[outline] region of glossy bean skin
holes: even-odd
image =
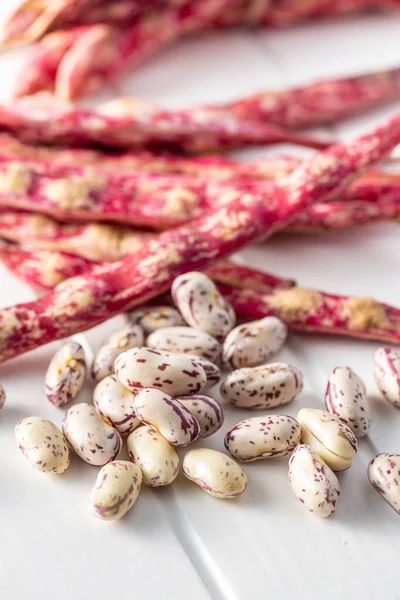
[[[376,351],[374,358],[374,373],[377,385],[383,396],[396,407],[400,407],[400,350],[384,347]]]
[[[224,410],[218,401],[211,397],[203,395],[195,395],[193,396],[178,397],[177,400],[183,404],[198,421],[200,428],[200,438],[208,437],[212,435],[221,428],[224,421]]]
[[[229,430],[225,437],[225,447],[234,459],[240,462],[249,462],[264,459],[281,457],[290,454],[300,442],[301,429],[299,423],[292,417],[284,415],[264,415],[250,418],[242,421]]]
[[[115,375],[110,375],[98,383],[94,391],[93,400],[96,408],[105,421],[109,422],[121,435],[128,435],[138,427],[141,423],[136,416],[134,408],[134,399],[135,393],[129,390],[122,385]]]
[[[135,391],[140,388],[153,387],[163,391],[172,396],[189,395],[197,393],[206,386],[207,380],[204,370],[194,361],[184,355],[143,347],[129,350],[118,357],[115,364],[115,372],[118,379],[128,390]]]
[[[49,364],[45,377],[45,385],[46,395],[49,401],[56,406],[62,406],[75,399],[84,384],[86,373],[86,365],[84,352],[82,346],[78,343],[73,341],[69,341],[62,346],[56,353]]]
[[[238,369],[229,374],[222,384],[220,389],[222,397],[236,407],[258,410],[274,408],[291,402],[303,389],[303,377],[301,373],[296,367],[282,363],[270,363],[272,364],[257,367]]]
[[[6,400],[6,393],[3,386],[0,383],[0,410],[4,407]]]
[[[265,318],[238,326],[231,331],[226,338],[223,345],[223,355],[222,360],[225,365],[232,369],[251,367],[257,366],[270,360],[273,356],[277,354],[285,342],[287,337],[287,327],[280,319],[270,316]]]
[[[206,377],[206,384],[203,389],[211,387],[219,382],[221,378],[221,371],[219,367],[215,364],[209,360],[199,356],[187,354],[184,354],[198,364],[204,370]]]
[[[204,491],[217,498],[226,499],[233,499],[243,494],[247,486],[247,477],[239,465],[229,455],[211,449],[201,448],[202,449],[191,450],[185,455],[182,467],[184,473],[187,478],[195,483]]]
[[[339,418],[341,422],[348,426],[359,439],[368,434],[371,422],[371,412],[364,383],[354,372],[350,367],[336,367],[331,374],[328,381],[325,397],[325,406],[329,412]]]
[[[194,442],[200,436],[200,427],[198,422],[187,408],[179,401],[160,390],[153,388],[143,388],[136,393],[134,400],[134,408],[137,416],[142,423],[153,428],[157,431],[173,446],[186,446]]]
[[[345,470],[349,468],[357,451],[357,440],[351,429],[344,424],[335,416],[327,412],[317,409],[303,408],[298,412],[297,419],[301,426],[301,442],[311,447],[326,463],[332,470],[337,471]]]
[[[400,514],[400,454],[395,454],[381,453],[374,457],[370,462],[368,466],[368,477],[371,484],[378,492],[382,497],[396,512]]]
[[[306,445],[299,445],[293,453],[289,461],[289,479],[293,492],[300,501],[307,509],[318,517],[327,518],[335,512],[340,494],[340,486],[336,476],[330,468],[312,448]]]
[[[210,361],[215,361],[219,359],[221,354],[221,347],[219,342],[213,337],[202,330],[191,327],[168,327],[156,331],[149,336],[146,341],[146,345],[151,348],[182,354],[197,355]]]
[[[188,325],[202,330],[210,334],[218,340],[223,340],[229,332],[235,326],[236,318],[235,313],[231,305],[227,302],[219,291],[214,283],[208,276],[203,273],[194,271],[183,274],[176,278],[172,285],[171,291],[174,302]]]
[[[32,467],[43,472],[60,474],[66,471],[70,462],[70,455],[67,442],[62,432],[57,428],[55,424],[48,420],[40,417],[27,417],[18,422],[15,429],[15,435],[19,448]]]
[[[117,460],[107,464],[100,470],[90,496],[89,501],[89,509],[92,514],[100,519],[110,521],[115,521],[122,518],[134,504],[140,491],[142,480],[142,474],[139,467],[129,461]]]
[[[175,450],[159,432],[148,426],[141,426],[128,436],[127,444],[130,460],[136,464],[142,471],[144,483],[150,487],[158,487],[171,484],[176,478],[179,472],[180,466],[179,458]]]
[[[113,374],[115,361],[120,354],[131,348],[136,347],[143,346],[144,342],[144,334],[142,328],[138,325],[128,324],[111,333],[103,342],[93,362],[92,369],[92,377],[97,383],[109,375]]]
[[[94,406],[85,403],[81,403],[73,406],[65,413],[63,421],[63,432],[68,441],[78,456],[88,463],[94,466],[102,466],[114,460],[118,455],[122,443],[120,435],[112,426],[104,421]]]
[[[129,317],[132,322],[141,326],[147,336],[155,331],[167,327],[185,326],[185,322],[178,310],[169,306],[151,306],[137,309],[129,313]]]

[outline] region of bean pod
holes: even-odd
[[[385,347],[376,351],[374,358],[374,372],[376,381],[379,389],[384,397],[393,404],[398,407],[400,407],[400,351]]]
[[[100,470],[90,496],[89,501],[89,510],[95,516],[103,520],[113,521],[118,520],[123,517],[134,504],[140,491],[142,479],[142,475],[140,468],[130,462],[121,460],[110,462]]]
[[[62,406],[75,399],[84,384],[86,373],[86,365],[84,352],[82,347],[78,342],[71,341],[64,344],[55,354],[48,367],[45,377],[45,385],[46,395],[49,401],[56,406]]]
[[[187,478],[195,483],[203,490],[216,498],[227,499],[235,498],[240,495],[246,490],[247,484],[247,477],[241,468],[232,458],[225,454],[211,449],[202,448],[194,450],[188,452],[185,456],[182,467],[184,473]]]
[[[98,383],[94,391],[93,401],[96,408],[105,421],[109,422],[122,435],[128,435],[138,427],[141,423],[136,416],[134,408],[134,399],[135,393],[125,388],[120,382],[115,375],[110,375]]]
[[[340,421],[349,427],[358,438],[364,437],[369,431],[371,420],[371,413],[364,383],[354,372],[350,367],[336,367],[330,376],[328,382],[325,397],[325,406],[329,412],[339,418]]]
[[[269,409],[289,403],[303,390],[303,377],[301,373],[296,367],[282,363],[273,363],[268,365],[250,368],[238,369],[229,374],[221,386],[221,394],[224,399],[237,407],[251,409]]]
[[[65,472],[69,465],[70,461],[70,455],[66,439],[62,433],[55,424],[48,420],[40,417],[27,417],[18,422],[15,429],[15,436],[20,450],[31,465],[35,468],[43,472],[50,472],[58,474]]]
[[[223,340],[229,332],[235,326],[236,318],[235,313],[232,307],[223,297],[212,280],[208,276],[203,273],[197,272],[190,272],[179,276],[173,282],[171,291],[174,302],[187,323],[191,326],[205,331],[219,340]]]
[[[221,428],[224,421],[224,412],[222,407],[218,401],[211,397],[200,395],[179,397],[176,399],[183,404],[198,421],[200,428],[200,438],[208,437],[212,435]]]
[[[73,406],[66,412],[63,421],[63,432],[68,441],[78,456],[88,463],[95,466],[102,466],[112,461],[117,457],[121,447],[122,442],[119,433],[110,425],[103,420],[97,410],[91,405],[85,403],[81,403]]]
[[[240,462],[249,462],[269,458],[282,457],[292,452],[300,442],[300,435],[301,431],[299,423],[293,417],[284,415],[264,415],[250,418],[242,421],[230,429],[225,437],[225,446],[228,451],[234,458]]]
[[[349,427],[341,422],[336,416],[318,409],[304,408],[299,411],[297,419],[301,426],[301,441],[311,447],[326,463],[332,470],[337,471],[347,470],[351,465],[353,458],[357,451],[357,440],[352,431]]]
[[[145,388],[138,391],[134,399],[134,408],[137,416],[141,422],[155,429],[173,446],[186,446],[194,442],[200,436],[200,427],[198,422],[187,408],[179,401],[160,390],[153,388]]]
[[[118,357],[115,363],[115,372],[119,380],[125,387],[134,392],[141,388],[153,387],[163,391],[173,396],[197,394],[206,384],[207,380],[204,370],[193,360],[183,355],[143,347],[129,350]]]
[[[328,517],[335,512],[340,494],[340,486],[336,476],[329,467],[315,451],[310,447],[306,445],[299,445],[292,455],[289,461],[289,481],[293,491],[296,496],[305,507],[316,516],[324,518]]]
[[[144,483],[150,487],[158,487],[167,485],[173,482],[178,475],[180,466],[179,458],[175,450],[162,435],[151,427],[146,426],[142,426],[128,436],[127,445],[130,459],[141,469]]]
[[[146,335],[149,335],[155,331],[167,327],[172,327],[186,325],[180,313],[175,308],[167,306],[151,306],[149,307],[139,308],[129,313],[129,317],[132,323],[140,325]]]
[[[227,336],[223,345],[223,363],[227,366],[233,369],[253,367],[264,363],[277,354],[285,342],[287,337],[287,327],[280,319],[270,316],[263,319],[241,325],[232,330]]]
[[[368,477],[371,484],[396,512],[400,514],[400,454],[394,454],[382,453],[374,457],[370,462],[368,468]]]
[[[116,359],[120,354],[133,347],[143,346],[144,342],[144,336],[143,331],[139,325],[133,325],[129,324],[124,326],[110,334],[103,342],[93,362],[92,371],[92,377],[96,382],[100,381],[109,375],[113,374],[114,370],[114,364]]]
[[[203,368],[207,379],[205,387],[211,387],[220,381],[221,375],[221,371],[219,367],[215,364],[209,360],[199,356],[184,354],[189,358],[196,362],[199,366]]]
[[[191,327],[168,327],[156,331],[148,337],[146,343],[148,347],[182,354],[197,355],[211,361],[217,361],[221,354],[221,347],[218,341],[213,337],[202,330]]]

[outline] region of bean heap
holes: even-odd
[[[320,517],[327,517],[335,512],[340,495],[340,483],[335,473],[350,468],[357,452],[358,440],[369,434],[371,413],[365,385],[350,367],[336,367],[329,377],[325,395],[325,408],[302,408],[295,417],[284,414],[265,414],[266,410],[289,404],[303,391],[303,375],[296,367],[280,362],[268,363],[281,349],[287,338],[287,326],[274,316],[236,325],[235,312],[208,276],[197,271],[179,276],[172,285],[172,298],[177,308],[167,306],[145,307],[128,314],[129,323],[109,335],[102,343],[90,370],[94,383],[93,404],[77,403],[68,408],[62,421],[62,431],[53,423],[41,417],[26,417],[17,424],[15,434],[20,450],[31,465],[42,472],[61,474],[69,467],[71,450],[90,465],[101,467],[89,498],[89,511],[102,520],[118,520],[134,505],[142,484],[153,488],[171,484],[179,475],[182,449],[214,434],[224,424],[224,408],[215,398],[204,393],[222,379],[221,370],[228,371],[219,389],[226,406],[264,412],[246,418],[235,425],[225,435],[225,453],[204,446],[189,450],[182,459],[182,471],[188,479],[215,498],[232,499],[244,493],[247,487],[247,478],[239,463],[282,457],[289,457],[289,481],[295,495],[309,511]],[[53,405],[62,406],[76,398],[85,380],[87,367],[83,348],[76,341],[68,341],[55,355],[48,368],[45,379],[46,396]],[[395,510],[400,513],[400,454],[378,454],[369,464],[368,477],[372,485]],[[384,397],[395,406],[400,406],[400,351],[382,347],[375,353],[374,368],[377,384]],[[117,460],[125,439],[130,461]],[[0,385],[0,404],[4,405],[5,393]]]

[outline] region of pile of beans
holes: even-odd
[[[27,417],[17,424],[15,434],[20,450],[31,465],[42,472],[61,474],[69,467],[71,450],[90,465],[101,467],[89,499],[90,512],[101,519],[118,520],[134,505],[142,484],[157,487],[172,484],[180,470],[180,458],[177,451],[213,434],[223,426],[225,409],[205,391],[219,382],[223,372],[227,373],[219,389],[225,404],[263,413],[243,420],[225,434],[226,453],[206,448],[193,449],[185,454],[181,465],[184,475],[206,492],[218,498],[234,498],[245,493],[248,478],[238,463],[289,456],[289,481],[294,493],[308,510],[321,517],[327,517],[336,511],[341,487],[334,472],[350,468],[357,451],[357,439],[367,435],[370,427],[370,409],[364,382],[348,367],[336,367],[329,378],[325,398],[325,409],[302,408],[296,417],[265,412],[289,403],[303,390],[303,376],[295,366],[279,363],[266,363],[279,352],[286,340],[287,328],[279,319],[272,317],[236,326],[236,314],[209,278],[202,273],[192,272],[178,277],[172,285],[172,295],[176,308],[165,306],[141,308],[129,314],[130,322],[106,337],[92,363],[91,374],[96,384],[92,405],[85,403],[74,404],[65,412],[61,431],[54,423],[39,417]],[[56,354],[49,365],[45,380],[47,398],[56,406],[62,406],[76,398],[85,380],[87,367],[82,347],[76,341],[68,341]],[[368,468],[370,482],[396,511],[400,512],[400,455],[380,454],[371,461]],[[375,355],[374,369],[378,386],[385,398],[400,407],[400,352],[382,347]],[[117,460],[124,438],[131,461]],[[0,387],[0,404],[4,404],[4,390]]]

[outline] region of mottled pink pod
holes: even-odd
[[[258,367],[238,369],[229,374],[221,386],[221,395],[225,400],[238,407],[252,409],[269,409],[289,403],[303,390],[303,375],[296,367],[282,363],[272,363]]]
[[[102,417],[114,427],[122,435],[128,435],[138,427],[141,423],[136,416],[133,404],[135,393],[129,390],[122,385],[115,375],[109,375],[98,383],[94,391],[93,401],[95,406]]]
[[[128,324],[111,333],[103,342],[94,360],[92,368],[92,376],[95,381],[100,381],[114,372],[114,366],[116,358],[122,353],[129,349],[136,347],[143,346],[144,340],[144,336],[142,328],[138,325]]]
[[[272,316],[266,318],[241,325],[233,329],[226,338],[223,345],[223,363],[233,369],[252,367],[259,365],[266,362],[279,352],[286,340],[287,336],[287,326],[278,318]]]
[[[230,456],[212,449],[202,448],[189,451],[185,456],[182,467],[186,477],[195,483],[202,489],[209,494],[217,498],[226,499],[232,499],[237,497],[245,491],[247,486],[247,477],[241,468]]]
[[[212,397],[201,395],[178,397],[177,400],[183,404],[198,421],[200,428],[200,438],[208,437],[212,435],[221,428],[224,421],[224,410],[218,401]]]
[[[24,456],[33,467],[43,472],[49,472],[59,474],[63,473],[68,468],[70,461],[70,456],[67,442],[63,434],[51,421],[38,417],[27,417],[18,422],[15,429],[15,435],[19,448]]]
[[[120,435],[110,424],[104,421],[95,407],[85,403],[81,403],[73,406],[65,413],[62,426],[64,434],[70,444],[78,456],[88,463],[95,466],[102,466],[112,461],[118,456],[122,443]]]
[[[84,384],[86,373],[86,365],[84,352],[82,347],[78,342],[71,341],[64,344],[56,353],[50,363],[45,376],[45,383],[46,395],[49,401],[56,406],[62,406],[75,399]]]
[[[3,386],[0,383],[0,410],[3,408],[6,401],[6,394]],[[217,367],[216,368],[217,370]]]
[[[204,273],[193,271],[179,276],[174,280],[171,290],[173,299],[175,304],[178,308],[186,321],[190,326],[203,330],[219,340],[224,339],[229,332],[234,327],[236,320],[235,312],[229,303],[223,297],[212,280]]]
[[[173,327],[185,325],[185,323],[179,312],[175,308],[167,306],[150,306],[148,307],[139,308],[129,313],[129,318],[132,322],[140,325],[143,329],[146,335],[149,335],[159,329],[167,327]]]
[[[184,355],[143,347],[129,350],[118,357],[115,363],[115,373],[122,384],[133,392],[140,388],[148,388],[153,387],[163,391],[173,396],[197,394],[208,383],[204,370],[194,361]]]
[[[364,437],[369,431],[371,420],[371,412],[364,383],[354,372],[350,367],[336,367],[331,374],[328,381],[325,397],[325,404],[328,411],[332,414],[339,418],[340,421],[349,427],[358,438]]]
[[[292,455],[289,461],[289,479],[293,492],[303,505],[311,512],[317,516],[324,518],[328,517],[335,512],[340,494],[340,486],[337,477],[329,467],[317,453],[310,447],[304,444],[298,446]]]
[[[221,371],[219,367],[215,364],[209,360],[199,356],[193,355],[185,354],[186,357],[190,358],[195,361],[198,365],[202,367],[206,375],[207,381],[204,389],[208,387],[211,387],[220,381],[221,375]]]
[[[116,521],[123,517],[134,504],[140,491],[142,480],[142,474],[140,468],[131,462],[120,460],[109,462],[99,472],[94,486],[89,499],[89,510],[95,516],[103,520],[112,521]]]
[[[298,412],[297,419],[301,427],[301,441],[315,450],[333,471],[340,471],[348,469],[351,465],[358,448],[357,440],[351,429],[340,421],[337,417],[327,412],[321,410],[308,408],[303,408]]]
[[[150,487],[158,487],[168,485],[174,481],[179,473],[180,465],[179,457],[174,448],[159,432],[148,426],[141,426],[128,437],[127,444],[130,460],[134,462],[142,471],[144,484]]]
[[[374,457],[370,462],[368,466],[368,477],[371,484],[396,512],[400,514],[400,454],[395,454],[381,453]]]
[[[156,331],[150,334],[146,341],[146,346],[159,350],[164,350],[181,354],[197,355],[211,361],[217,361],[221,354],[221,345],[215,338],[203,330],[192,327],[167,327]]]
[[[379,389],[384,397],[393,404],[398,407],[400,407],[400,351],[386,347],[378,349],[374,357],[374,372],[376,381]]]
[[[264,415],[250,418],[242,421],[230,429],[225,437],[225,446],[228,451],[234,458],[240,462],[249,462],[269,458],[282,457],[292,452],[300,442],[300,435],[301,431],[299,423],[293,417],[284,415]]]
[[[153,428],[157,431],[173,446],[186,446],[197,440],[200,434],[200,427],[198,421],[184,405],[176,399],[162,391],[154,388],[145,388],[138,391],[134,399],[134,408],[137,416],[141,422]]]

